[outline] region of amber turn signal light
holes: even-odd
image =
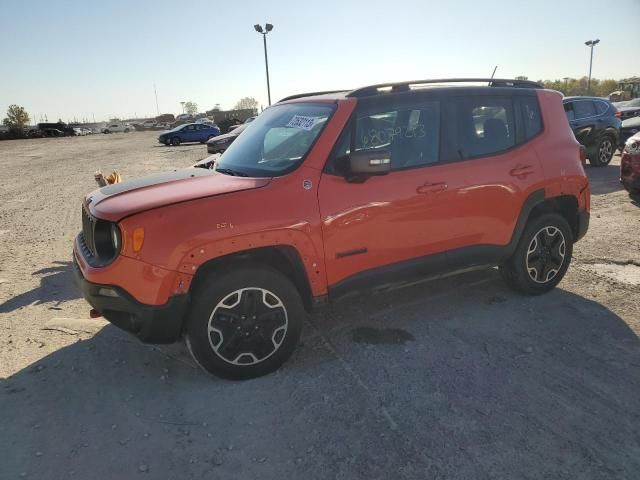
[[[142,228],[136,228],[133,232],[133,240],[132,245],[134,253],[138,253],[141,249],[143,245],[144,241],[144,229]]]

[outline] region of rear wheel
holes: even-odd
[[[267,374],[279,368],[292,355],[300,336],[305,313],[300,295],[292,283],[282,274],[268,267],[248,267],[235,269],[224,274],[217,272],[206,279],[195,291],[192,307],[187,320],[186,343],[195,361],[207,372],[223,378],[236,380],[253,378]]]
[[[534,295],[544,293],[552,289],[561,281],[569,266],[572,257],[573,237],[570,227],[564,218],[557,214],[545,214],[530,221],[525,230],[512,256],[500,269],[502,277],[509,286],[525,294]]]
[[[179,146],[181,142],[180,138],[176,136],[171,139],[171,144],[174,146]]]
[[[111,132],[107,129],[106,129],[102,132],[105,134],[109,134]]]
[[[614,140],[610,136],[606,135],[600,140],[598,145],[593,153],[590,158],[590,163],[595,166],[604,166],[609,164],[614,154],[615,150]]]

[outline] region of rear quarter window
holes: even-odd
[[[519,143],[532,138],[542,131],[542,126],[541,113],[539,107],[538,102],[536,97],[530,96],[532,97],[516,97],[516,104],[522,123],[522,132],[519,136]]]
[[[595,104],[597,114],[600,115],[604,114],[609,109],[609,105],[606,102],[602,101],[596,101]]]

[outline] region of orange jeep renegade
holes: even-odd
[[[570,264],[573,244],[587,232],[591,194],[582,164],[584,155],[567,122],[560,94],[525,80],[447,79],[376,85],[350,91],[313,93],[288,97],[261,113],[218,160],[214,169],[183,169],[104,187],[88,195],[82,207],[83,229],[76,239],[73,253],[77,280],[86,300],[109,321],[149,343],[177,342],[183,335],[193,357],[206,371],[232,380],[266,375],[279,367],[291,355],[299,338],[305,316],[313,307],[350,292],[440,276],[454,272],[498,266],[507,284],[528,295],[540,294],[558,285]]]

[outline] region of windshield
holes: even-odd
[[[259,177],[268,177],[284,175],[297,167],[303,160],[334,110],[334,105],[303,103],[272,106],[258,116],[226,151],[217,163],[216,170],[226,174]]]

